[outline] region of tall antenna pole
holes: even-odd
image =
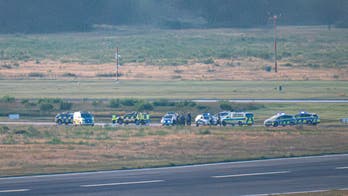
[[[277,23],[277,15],[275,15],[273,16],[274,26],[274,56],[275,70],[276,74],[278,72],[277,63],[277,29],[276,31]]]
[[[118,75],[119,61],[119,48],[117,47],[115,56],[116,62],[116,81],[118,81],[118,77],[119,73]]]

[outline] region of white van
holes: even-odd
[[[73,117],[73,124],[76,125],[87,125],[94,126],[94,116],[89,112],[84,112],[78,111],[80,112],[74,112]]]

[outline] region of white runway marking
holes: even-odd
[[[229,175],[213,176],[211,177],[214,178],[229,178],[238,177],[253,176],[271,175],[281,174],[290,173],[290,171],[280,171],[278,172],[271,172],[255,173],[241,174]]]
[[[348,169],[348,167],[336,167],[337,171],[338,170]]]
[[[138,184],[142,184],[155,183],[164,182],[164,180],[152,180],[150,181],[143,181],[127,182],[112,183],[100,184],[96,184],[84,185],[80,185],[80,187],[94,187],[111,186],[128,185]]]
[[[12,190],[0,190],[0,193],[4,193],[19,192],[25,192],[31,190],[29,189],[16,189]]]

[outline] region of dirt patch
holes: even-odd
[[[286,62],[279,62],[278,73],[274,73],[272,62],[257,58],[239,58],[230,60],[222,59],[215,59],[213,64],[193,63],[193,62],[186,65],[172,66],[164,66],[146,65],[143,63],[130,63],[119,67],[120,77],[125,80],[348,80],[348,69],[318,68],[303,67],[300,65],[293,65]],[[115,75],[115,64],[93,64],[63,63],[52,61],[42,61],[38,63],[34,61],[27,62],[18,62],[20,66],[9,69],[0,69],[0,74],[1,78],[11,79],[42,78],[54,79],[85,78],[113,78]]]

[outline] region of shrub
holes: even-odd
[[[29,101],[28,99],[24,99],[20,102],[24,105],[26,105],[30,102]]]
[[[3,68],[8,69],[12,69],[12,65],[8,64],[4,64],[0,66]]]
[[[177,102],[174,104],[178,107],[195,107],[197,104],[194,102],[192,101],[188,101],[186,100],[182,102]]]
[[[200,110],[205,110],[209,107],[202,105],[197,105],[197,109]]]
[[[10,130],[9,127],[5,126],[1,126],[3,127],[0,127],[0,134],[4,134],[9,133]]]
[[[211,131],[207,129],[203,130],[199,130],[199,134],[203,135],[207,135],[211,134]]]
[[[194,102],[185,100],[185,101],[176,102],[175,105],[177,107],[195,107],[196,105],[196,103]]]
[[[179,79],[183,78],[179,75],[175,75],[170,78],[174,79]]]
[[[44,103],[40,105],[40,110],[43,111],[50,111],[54,108],[52,104],[46,103]]]
[[[138,104],[138,100],[134,99],[122,99],[124,100],[120,100],[120,103],[125,106],[134,106],[137,102]]]
[[[282,64],[281,66],[289,67],[293,67],[294,66],[290,63],[285,63],[287,64]]]
[[[183,72],[183,70],[182,70],[177,69],[173,71],[178,74],[184,73]]]
[[[30,77],[40,77],[41,78],[45,76],[43,73],[36,72],[32,72],[27,75]]]
[[[272,67],[270,65],[266,65],[263,69],[267,72],[271,72],[272,71]]]
[[[12,134],[8,135],[7,134],[7,138],[6,136],[2,141],[3,144],[17,144],[18,143],[15,139]]]
[[[152,111],[154,108],[151,103],[140,103],[139,105],[138,103],[137,110],[140,111]]]
[[[308,63],[310,64],[306,64],[305,66],[311,68],[318,68],[321,66],[317,64]]]
[[[15,102],[15,97],[12,97],[8,95],[6,95],[1,98],[1,102],[10,103],[11,103]]]
[[[60,110],[70,110],[72,108],[73,104],[74,103],[68,102],[60,102],[60,107],[59,105]]]
[[[102,101],[96,100],[95,99],[92,103],[93,106],[96,107],[102,103]]]
[[[214,64],[214,60],[211,58],[207,58],[209,59],[206,59],[202,62],[205,64]]]
[[[220,102],[220,107],[219,105],[220,109],[228,111],[231,111],[232,109],[232,105],[231,107],[230,103],[226,102],[222,102],[221,104]]]
[[[111,99],[109,105],[111,108],[119,108],[120,106],[120,100],[118,99]]]
[[[62,99],[58,98],[42,98],[38,99],[38,104],[46,103],[55,104],[63,102]]]
[[[73,73],[65,73],[64,72],[63,77],[76,77],[77,75]]]
[[[95,77],[116,77],[116,74],[114,73],[100,73],[95,75],[97,76]]]
[[[155,106],[175,106],[175,103],[174,102],[170,102],[166,99],[159,99],[161,100],[154,101],[153,104]]]
[[[28,136],[31,137],[37,137],[41,135],[42,134],[38,131],[40,130],[38,130],[32,126],[31,125],[28,129]]]
[[[64,142],[60,141],[62,140],[56,137],[55,137],[51,139],[52,140],[46,143],[51,144],[61,144]]]

